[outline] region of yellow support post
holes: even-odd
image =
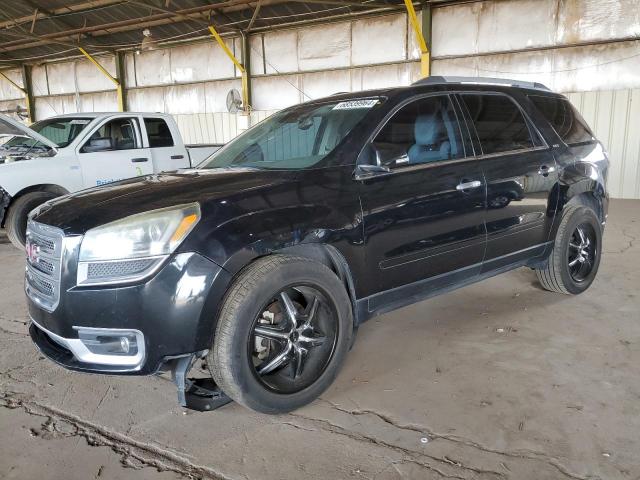
[[[26,88],[24,88],[15,82],[9,77],[7,75],[0,71],[0,76],[17,89],[21,91],[25,95],[25,99],[26,107],[29,117],[28,118],[30,124],[34,122],[35,120],[32,113],[33,111],[31,102],[32,102],[31,96]]]
[[[242,93],[243,107],[247,113],[249,110],[249,90],[247,69],[241,64],[227,46],[224,41],[214,27],[211,25],[208,27],[211,34],[225,53],[240,71],[242,76]]]
[[[118,108],[120,112],[124,111],[124,98],[122,85],[120,81],[114,77],[92,56],[84,49],[82,47],[78,47],[81,53],[90,61],[110,80],[115,84],[117,93]]]
[[[430,53],[419,22],[413,5],[412,0],[404,0],[408,15],[419,45],[421,52],[421,75],[427,78],[430,74]]]

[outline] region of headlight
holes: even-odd
[[[135,215],[90,230],[85,234],[80,249],[77,281],[78,285],[117,283],[138,280],[152,273],[182,242],[193,229],[201,217],[198,203],[156,210]]]

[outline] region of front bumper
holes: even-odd
[[[167,360],[210,348],[215,329],[218,306],[231,279],[226,271],[201,255],[194,253],[182,253],[174,256],[154,276],[139,284],[123,286],[93,287],[75,287],[76,271],[73,262],[68,262],[61,279],[61,291],[58,306],[51,312],[47,311],[32,300],[28,300],[30,315],[33,321],[30,330],[31,338],[45,356],[68,369],[97,373],[139,375],[153,374],[160,370]],[[79,342],[78,327],[135,331],[139,331],[143,337],[143,354],[136,365],[122,365],[105,363],[104,358],[82,354],[82,348]]]

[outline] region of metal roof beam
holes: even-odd
[[[80,12],[98,7],[106,6],[111,4],[126,3],[126,0],[93,0],[85,2],[74,4],[46,11],[41,10],[34,15],[32,14],[14,19],[0,22],[0,29],[19,24],[30,23],[38,20],[50,18],[59,15],[74,12]]]
[[[161,10],[161,13],[149,16],[133,18],[116,22],[65,30],[39,36],[37,43],[25,44],[21,41],[9,42],[0,45],[0,51],[11,51],[34,47],[50,43],[64,43],[54,41],[55,39],[66,38],[82,34],[93,33],[92,37],[143,28],[151,26],[173,23],[179,18],[182,22],[186,19],[193,19],[204,22],[207,26],[208,11],[220,11],[225,7],[240,5],[250,5],[248,0],[228,0],[223,2],[211,3],[206,5],[173,11],[166,10],[138,1],[134,3],[140,6]],[[11,35],[11,29],[0,30],[0,34]]]
[[[381,8],[396,7],[398,4],[391,3],[371,1],[343,0],[290,0],[297,3],[321,4],[341,6],[348,7],[371,8]]]

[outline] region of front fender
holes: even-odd
[[[228,196],[215,198],[202,203],[202,220],[179,250],[199,252],[222,267],[233,276],[255,259],[300,245],[321,244],[332,246],[344,257],[355,278],[361,278],[364,271],[364,257],[361,246],[363,237],[362,216],[358,192],[352,179],[353,168],[347,166],[298,172],[295,179],[277,184],[233,193]]]
[[[347,218],[346,212],[338,212],[325,205],[303,205],[276,209],[271,209],[246,215],[230,220],[213,232],[204,254],[234,276],[241,269],[256,258],[299,245],[310,244],[321,244],[332,245],[348,260],[354,258],[354,250],[361,242],[362,230]]]
[[[19,193],[37,185],[56,185],[68,192],[73,192],[82,188],[82,172],[74,158],[56,155],[55,157],[37,158],[0,165],[0,186],[13,197],[17,197]]]

